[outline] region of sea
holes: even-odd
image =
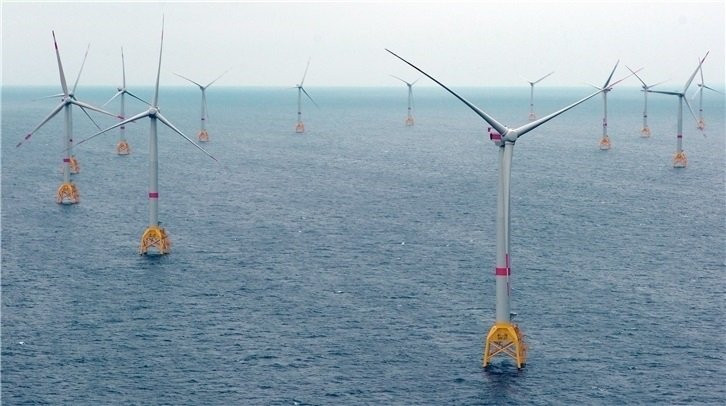
[[[494,320],[495,225],[498,149],[489,139],[486,122],[444,90],[422,81],[414,89],[415,126],[405,127],[407,87],[307,87],[319,107],[303,100],[304,134],[295,134],[297,90],[283,87],[212,87],[207,91],[209,143],[201,144],[219,163],[159,124],[159,219],[173,241],[170,255],[138,255],[139,237],[148,224],[148,119],[126,126],[132,153],[123,157],[114,153],[119,131],[111,131],[73,148],[82,170],[71,178],[80,190],[80,205],[56,205],[55,192],[61,181],[63,115],[54,117],[20,148],[14,147],[60,100],[39,98],[59,91],[57,87],[6,87],[2,88],[2,165],[1,394],[2,404],[134,405],[520,405],[723,404],[726,400],[725,336],[726,209],[724,96],[704,94],[704,134],[685,108],[683,147],[689,159],[688,168],[675,169],[677,98],[654,94],[649,97],[650,138],[640,138],[644,94],[633,84],[615,88],[608,96],[610,151],[599,151],[604,103],[599,95],[519,138],[514,149],[511,194],[512,309],[529,349],[526,365],[520,372],[508,358],[497,358],[489,369],[482,368],[483,341]],[[455,90],[507,126],[527,124],[529,87],[462,87]],[[195,87],[161,87],[159,104],[162,114],[193,140],[199,128],[200,94]],[[535,109],[541,117],[593,92],[585,87],[540,87],[535,91]],[[77,99],[100,106],[115,93],[115,87],[78,87]],[[98,130],[80,110],[73,110],[74,142],[79,142]],[[114,119],[90,112],[99,127],[114,125]],[[127,99],[128,115],[144,111],[144,104]],[[151,87],[130,90],[148,101]],[[118,112],[118,98],[104,108]]]

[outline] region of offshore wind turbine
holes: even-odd
[[[676,153],[674,154],[673,161],[673,166],[676,168],[684,168],[688,165],[688,160],[686,155],[682,148],[683,128],[683,103],[685,103],[694,119],[698,124],[698,121],[686,97],[686,93],[696,74],[700,69],[710,51],[699,61],[699,64],[685,84],[681,92],[672,92],[652,90],[648,90],[648,92],[662,94],[677,96],[678,100],[677,143]]]
[[[647,118],[648,94],[648,90],[666,81],[662,81],[651,85],[647,85],[637,73],[631,69],[626,65],[626,67],[642,84],[642,90],[644,94],[644,101],[643,122],[643,126],[641,130],[641,137],[646,138],[651,136],[651,131],[647,123]]]
[[[612,72],[611,75],[607,80],[602,88],[591,84],[591,86],[601,91],[603,96],[603,102],[604,110],[602,124],[603,131],[603,135],[599,143],[600,150],[609,150],[611,147],[611,143],[608,135],[607,126],[607,96],[608,92],[612,90],[612,86],[608,87],[608,83],[609,83],[612,77]],[[613,70],[613,74],[619,63],[619,59],[615,64],[615,68]]]
[[[228,70],[220,75],[215,79],[206,85],[202,85],[194,81],[179,74],[173,73],[176,75],[198,86],[201,91],[202,95],[201,102],[201,119],[200,130],[197,135],[198,140],[201,142],[205,142],[209,141],[209,136],[207,131],[205,127],[205,121],[208,120],[208,110],[205,91],[214,83],[228,72]]]
[[[301,112],[302,94],[304,93],[317,108],[318,106],[312,98],[306,91],[303,86],[304,81],[310,64],[310,58],[307,63],[305,71],[300,83],[295,86],[298,90],[298,94],[297,103],[298,109],[297,116],[298,118],[296,126],[296,133],[304,133],[305,129],[301,117]]]
[[[438,84],[465,104],[490,125],[490,138],[499,149],[499,176],[497,192],[496,247],[496,264],[495,269],[496,291],[496,320],[486,338],[483,357],[483,366],[487,367],[494,356],[505,355],[514,359],[518,368],[524,367],[526,360],[526,345],[519,327],[511,322],[510,303],[510,283],[511,269],[510,246],[510,185],[513,148],[518,138],[539,126],[615,85],[620,81],[610,84],[615,66],[603,88],[557,111],[537,120],[516,128],[507,127],[479,108],[465,99],[419,68],[386,48],[390,53],[412,67]],[[492,126],[495,131],[491,131]]]
[[[554,73],[554,71],[553,71],[534,81],[527,81],[530,85],[531,89],[530,94],[530,110],[528,118],[530,121],[534,121],[536,118],[534,111],[533,97],[534,91],[534,86],[541,81],[548,77]]]
[[[417,79],[410,83],[394,75],[389,75],[401,81],[407,85],[408,89],[408,102],[407,117],[405,121],[405,126],[414,126],[414,119],[412,115],[413,96],[412,87],[419,79]]]
[[[699,117],[697,127],[697,129],[701,130],[705,129],[705,122],[703,116],[703,90],[704,88],[720,94],[722,94],[721,92],[706,85],[705,86],[703,75],[702,66],[700,70],[700,77],[701,81],[698,85],[699,89],[698,91],[699,95]]]
[[[157,131],[158,121],[185,139],[197,148],[217,162],[217,159],[180,131],[160,113],[158,104],[159,94],[159,84],[162,56],[164,24],[162,19],[161,41],[157,74],[153,102],[149,109],[122,121],[95,134],[79,142],[79,145],[113,129],[146,117],[150,119],[149,144],[149,225],[142,234],[139,252],[141,254],[147,254],[150,249],[154,249],[160,254],[170,253],[171,241],[164,228],[160,227],[158,219],[158,168]]]
[[[62,93],[48,97],[61,97],[61,102],[32,130],[16,145],[16,149],[21,146],[30,139],[32,135],[61,111],[63,109],[65,120],[65,132],[63,140],[64,149],[63,164],[63,181],[59,187],[56,194],[56,202],[60,204],[64,203],[75,204],[80,202],[80,194],[77,187],[70,179],[70,173],[78,173],[78,163],[72,153],[73,144],[72,113],[72,106],[74,105],[80,108],[89,119],[98,127],[98,125],[90,116],[86,110],[87,109],[115,117],[115,115],[106,111],[78,100],[75,96],[75,92],[84,66],[90,45],[86,50],[83,61],[76,80],[72,88],[69,90],[60,57],[59,50],[54,31],[52,32],[61,85]]]
[[[125,95],[128,95],[148,105],[150,104],[127,90],[126,83],[125,68],[123,48],[122,46],[121,51],[122,73],[122,86],[117,88],[117,93],[101,106],[106,105],[116,98],[120,96],[120,109],[119,120],[125,120]],[[128,155],[130,152],[130,147],[125,137],[125,125],[120,126],[119,140],[116,146],[117,155]]]

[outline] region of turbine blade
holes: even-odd
[[[636,72],[635,72],[630,68],[626,64],[626,68],[635,75],[637,79],[641,82],[644,88],[646,89],[650,86],[647,86],[645,82],[638,76]]]
[[[605,83],[602,88],[604,89],[607,88],[617,67],[619,63],[619,60],[618,60],[612,70],[611,73]]]
[[[90,47],[90,43],[89,43],[85,52],[81,67],[80,67],[78,75],[73,87],[72,92],[74,95],[83,69],[85,64]]]
[[[34,99],[32,100],[35,101],[43,100],[45,99],[56,98],[64,96],[64,94],[60,93],[62,94],[58,94],[46,96]]]
[[[59,51],[54,31],[52,31],[57,60],[58,65],[61,84],[64,95],[66,96],[69,94],[63,69],[59,53]]]
[[[121,117],[117,115],[96,107],[80,101],[76,100],[70,100],[70,103],[74,104],[80,107],[88,109],[117,118],[121,118]]]
[[[632,76],[637,72],[638,72],[644,68],[639,68],[639,69],[629,75],[624,77],[617,81],[611,84],[607,87],[607,89],[611,89],[616,85],[621,82],[627,79]]]
[[[111,98],[108,101],[101,105],[101,107],[103,107],[105,106],[122,94],[125,92],[122,90],[120,91],[119,91]]]
[[[89,114],[84,107],[80,107],[79,105],[80,108],[91,121],[96,127],[99,130],[101,130],[101,128],[98,124]]]
[[[125,65],[123,49],[123,47],[121,47],[121,51],[122,67],[122,88],[124,89],[127,87],[126,86]]]
[[[315,101],[312,98],[306,91],[305,89],[301,87],[302,92],[310,99],[317,108],[319,108],[319,107]]]
[[[647,92],[652,93],[665,94],[670,95],[681,96],[682,94],[677,92],[661,91],[647,90]]]
[[[703,88],[707,89],[720,94],[722,94],[724,93],[720,91],[710,87],[706,85],[702,85]]]
[[[702,66],[699,65],[699,70],[700,74],[701,84],[702,85],[704,84],[704,80]]]
[[[124,90],[124,94],[125,93],[134,98],[149,106],[151,106],[151,104],[143,99],[142,99],[138,97],[134,94],[127,90]]]
[[[111,130],[126,124],[137,120],[145,117],[149,115],[149,111],[145,111],[130,118],[123,120],[118,123],[96,133],[91,136],[76,143],[75,146],[80,145],[90,140]]]
[[[309,66],[311,58],[310,57],[307,63],[305,71],[300,83],[300,86],[302,86],[304,82]]]
[[[708,51],[704,57],[700,61],[697,68],[694,71],[687,82],[686,83],[681,93],[685,94],[687,89],[688,89],[696,74],[700,69],[707,56],[709,55],[710,51]]]
[[[515,132],[520,136],[528,132],[550,120],[574,107],[603,92],[604,90],[603,88],[557,111],[539,119],[530,123],[524,125],[516,129]]]
[[[416,80],[411,83],[411,87],[412,86],[421,79],[419,78],[416,79]]]
[[[401,78],[394,75],[390,75],[390,76],[395,78],[399,80],[408,85],[410,85],[410,83]]]
[[[602,90],[601,88],[589,82],[585,82],[585,84],[586,84],[593,88],[598,90]]]
[[[228,73],[230,69],[228,69],[221,74],[215,79],[205,86],[205,88],[207,88],[209,87],[218,80],[222,77],[227,73]]]
[[[666,82],[667,82],[667,80],[663,80],[663,81],[658,82],[655,84],[649,86],[646,88],[651,88],[657,86]]]
[[[532,83],[536,84],[548,77],[554,73],[554,71],[551,72],[544,76]]]
[[[51,119],[64,107],[66,103],[62,102],[57,106],[32,130],[16,145],[16,148],[20,147],[24,143],[29,140],[32,135],[46,123]]]
[[[157,113],[156,118],[172,130],[184,138],[197,148],[203,152],[215,161],[219,162],[217,159],[191,139],[185,135],[172,124],[164,117],[161,114]]]
[[[461,101],[465,104],[490,125],[498,132],[503,135],[507,133],[507,127],[500,123],[483,111],[450,89],[427,73],[393,52],[386,48],[385,50],[396,57],[415,69],[438,84]]]
[[[688,102],[687,98],[683,97],[683,99],[696,124],[698,125],[699,123],[699,121],[691,107],[689,102]]]
[[[205,88],[202,85],[194,81],[179,74],[175,73],[173,73],[173,74],[182,78],[200,87],[201,88]]]
[[[161,37],[160,44],[159,61],[157,73],[153,103],[153,107],[158,107],[158,102],[159,84],[161,67],[162,57],[163,44],[164,24],[164,16],[162,16],[162,22]]]

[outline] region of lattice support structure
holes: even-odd
[[[688,160],[686,155],[684,151],[679,151],[681,152],[676,152],[673,158],[673,167],[676,168],[684,168],[688,165]]]
[[[202,129],[197,135],[198,140],[201,142],[208,142],[209,140],[209,135],[207,131],[208,130]]]
[[[305,132],[305,128],[303,122],[298,122],[296,126],[295,131],[297,133],[303,133]]]
[[[118,142],[116,146],[116,150],[118,155],[128,155],[130,152],[130,147],[127,141],[126,140],[122,140]]]
[[[70,173],[73,174],[78,174],[80,171],[80,166],[77,160],[74,156],[71,156],[69,162]]]
[[[650,128],[646,126],[647,127],[642,128],[641,133],[641,137],[643,138],[647,138],[651,136],[651,132]]]
[[[611,143],[609,137],[606,135],[602,137],[599,144],[599,149],[602,150],[609,150],[611,147]]]
[[[144,232],[141,238],[139,253],[141,255],[147,254],[150,249],[154,249],[161,255],[169,253],[171,248],[171,241],[168,235],[166,234],[165,229],[158,226],[149,226]]]
[[[59,204],[76,204],[80,202],[80,195],[78,190],[75,184],[68,182],[70,183],[62,183],[57,190],[56,201]]]
[[[491,328],[486,338],[482,362],[485,368],[490,365],[492,358],[496,356],[507,356],[513,359],[518,369],[522,369],[526,363],[526,357],[527,347],[524,341],[524,336],[519,329],[517,325],[509,322],[497,322]]]

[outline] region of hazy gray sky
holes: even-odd
[[[650,83],[670,79],[666,87],[679,88],[708,49],[711,53],[703,67],[707,84],[724,84],[724,2],[526,2],[384,2],[268,3],[230,2],[208,3],[124,2],[106,3],[38,3],[2,2],[2,84],[7,85],[60,85],[50,30],[55,30],[68,82],[74,82],[87,44],[92,43],[80,85],[118,85],[121,79],[120,48],[124,47],[128,85],[150,86],[155,79],[162,14],[166,17],[161,85],[184,85],[172,72],[206,83],[231,66],[231,72],[217,83],[228,86],[292,86],[299,82],[309,56],[312,60],[306,86],[397,86],[390,74],[412,79],[420,75],[384,51],[387,46],[451,86],[491,86],[526,85],[521,77],[534,79],[553,70],[557,72],[542,84],[554,86],[602,82],[617,59],[622,61],[617,77],[626,74],[625,65],[644,68],[641,75]]]

